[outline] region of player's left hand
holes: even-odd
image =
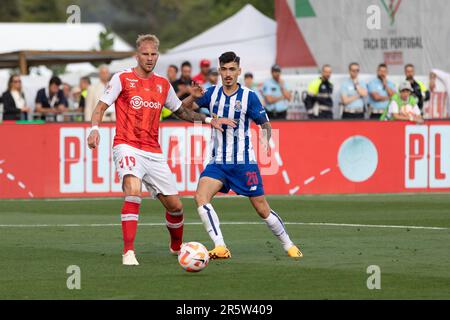
[[[226,118],[213,118],[211,122],[211,126],[216,129],[222,132],[224,131],[222,127],[222,125],[226,125],[231,127],[234,128],[237,126],[236,121],[232,119]]]
[[[200,98],[205,94],[206,90],[197,83],[193,81],[191,84],[191,87],[189,87],[189,92],[191,96],[195,98],[195,99]]]
[[[268,158],[270,158],[272,154],[271,150],[270,143],[267,139],[267,137],[263,134],[260,138],[259,140],[262,147]]]

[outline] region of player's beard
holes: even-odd
[[[236,79],[228,79],[230,80],[224,79],[223,84],[224,86],[228,88],[232,88],[236,85],[237,81]]]
[[[146,64],[143,66],[140,67],[147,73],[149,73],[153,72],[154,68],[155,68],[156,64],[148,65]]]
[[[152,73],[155,68],[156,64],[157,61],[149,65],[145,62],[139,62],[138,60],[139,67],[144,73],[148,74]]]

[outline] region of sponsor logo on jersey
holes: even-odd
[[[138,110],[142,108],[161,109],[162,105],[158,102],[150,101],[144,101],[142,97],[138,96],[133,96],[130,101],[130,105],[133,109]]]
[[[129,83],[129,88],[136,88],[136,83],[140,81],[135,79],[126,78],[126,79]]]

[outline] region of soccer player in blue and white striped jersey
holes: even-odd
[[[200,108],[208,108],[212,117],[233,119],[236,123],[236,127],[222,125],[223,131],[212,129],[212,153],[210,162],[201,175],[195,197],[198,208],[198,212],[215,246],[210,252],[210,259],[230,258],[231,254],[224,241],[220,226],[219,219],[211,203],[212,198],[219,192],[228,193],[231,189],[239,195],[248,197],[254,208],[273,233],[281,242],[283,247],[290,257],[303,257],[302,252],[292,243],[281,219],[275,211],[271,209],[264,195],[262,180],[253,147],[251,142],[250,125],[252,121],[261,126],[266,136],[265,149],[270,152],[269,144],[271,133],[271,127],[268,117],[255,92],[238,83],[238,78],[241,73],[240,58],[233,52],[226,52],[219,57],[220,66],[219,70],[222,80],[222,84],[209,88],[203,96],[196,101]]]

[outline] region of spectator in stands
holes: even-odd
[[[342,119],[364,119],[365,115],[365,99],[368,95],[367,84],[363,81],[359,80],[358,77],[360,71],[360,67],[358,63],[351,63],[349,66],[349,70],[350,78],[347,79],[342,83],[340,91],[341,101],[343,106],[342,115]]]
[[[175,65],[170,65],[167,70],[167,78],[172,85],[172,87],[177,80],[178,71],[178,67]],[[172,111],[165,107],[163,107],[161,111],[160,117],[160,121],[171,119],[175,119],[176,118],[172,115]]]
[[[78,111],[83,112],[83,110],[80,110],[79,107],[79,102],[81,99],[81,89],[77,86],[76,86],[71,89],[69,99],[71,100],[68,100],[69,109]],[[66,97],[67,99],[67,94]]]
[[[208,75],[210,70],[211,64],[210,60],[204,59],[200,61],[200,73],[195,76],[191,79],[200,85],[204,85],[208,80]]]
[[[8,82],[8,86],[7,91],[4,92],[1,98],[3,102],[4,107],[3,120],[28,120],[28,113],[32,110],[27,106],[24,94],[22,88],[22,81],[19,75],[11,75]]]
[[[178,67],[175,65],[170,65],[167,69],[167,79],[168,79],[170,83],[172,83],[176,81],[178,76]]]
[[[79,85],[81,92],[81,96],[79,102],[78,100],[78,105],[80,109],[84,110],[86,104],[86,100],[88,92],[88,90],[91,84],[91,81],[89,77],[82,77],[81,79],[80,77]]]
[[[265,101],[263,95],[262,96],[260,87],[257,86],[254,81],[254,77],[252,73],[251,72],[247,72],[244,76],[244,86],[254,91],[257,95],[262,105],[265,106]]]
[[[411,85],[413,89],[413,96],[415,96],[418,100],[418,106],[421,111],[423,110],[424,102],[428,101],[430,98],[430,92],[422,82],[414,79],[415,75],[415,68],[413,64],[407,64],[405,67],[405,72],[406,80],[411,83]]]
[[[99,82],[96,83],[89,87],[86,99],[86,104],[84,110],[84,121],[91,121],[91,117],[94,109],[105,91],[111,78],[111,74],[108,65],[101,65],[98,70]],[[111,107],[107,109],[104,115],[103,120],[105,122],[116,122],[114,104]]]
[[[263,86],[263,93],[266,104],[265,108],[270,119],[286,119],[287,115],[288,104],[292,97],[285,83],[281,78],[281,68],[278,64],[271,67],[272,78],[266,81]]]
[[[216,68],[211,68],[208,73],[208,80],[203,86],[203,87],[205,90],[212,86],[214,86],[218,84],[218,80],[219,74]]]
[[[38,91],[35,100],[36,106],[35,110],[37,113],[41,113],[45,115],[50,115],[61,114],[69,111],[67,101],[61,88],[62,83],[59,77],[53,76],[50,80],[48,88],[43,88]],[[44,115],[42,118],[43,119],[47,118]]]
[[[71,110],[78,108],[78,100],[75,99],[73,94],[73,90],[74,90],[70,84],[64,82],[62,85],[62,88],[65,99],[66,99],[68,108]]]
[[[189,92],[189,87],[191,86],[192,80],[191,73],[192,75],[192,67],[190,63],[191,62],[186,61],[182,63],[181,68],[181,77],[172,84],[175,91],[178,97],[182,100],[186,98],[190,95]]]
[[[308,86],[308,89],[305,101],[305,106],[308,111],[309,117],[313,119],[333,119],[333,101],[332,97],[333,91],[333,85],[330,81],[332,73],[332,69],[330,65],[327,64],[322,67],[321,72],[321,76],[317,79],[313,80]]]
[[[400,85],[399,89],[399,93],[394,94],[391,98],[388,105],[385,110],[380,119],[383,120],[393,120],[410,121],[415,122],[420,124],[424,122],[422,117],[421,112],[418,106],[418,100],[413,94],[413,88],[409,81],[405,81]]]
[[[378,120],[385,110],[389,103],[390,99],[395,93],[396,88],[394,83],[387,79],[388,71],[387,65],[383,63],[378,66],[377,73],[377,78],[373,79],[368,85],[369,96],[369,100],[370,118]]]
[[[432,92],[433,93],[435,91],[436,87],[436,83],[437,75],[433,72],[431,71],[429,74],[429,87],[430,97]]]

